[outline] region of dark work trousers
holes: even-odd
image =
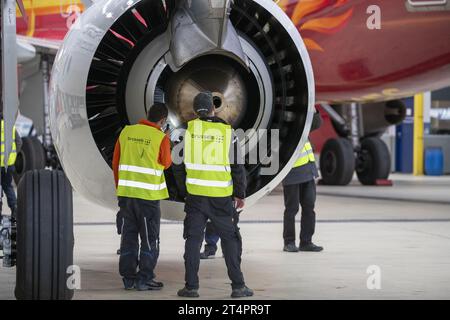
[[[208,221],[206,225],[205,234],[205,240],[206,244],[205,247],[205,251],[214,254],[217,252],[217,244],[220,239],[219,235],[217,233],[216,229],[214,225],[211,221]],[[239,213],[236,209],[233,217],[233,221],[237,229],[239,230],[238,224],[239,222]],[[239,251],[241,257],[242,251],[242,241],[240,241],[240,246]]]
[[[17,200],[15,191],[12,183],[13,181],[13,177],[14,167],[10,165],[6,171],[4,166],[1,169],[1,183],[2,191],[5,193],[7,200],[8,207],[13,211],[15,208],[17,204]],[[0,203],[2,203],[2,199],[0,199]],[[3,194],[1,195],[2,197],[0,198],[3,198]]]
[[[242,239],[236,221],[236,211],[231,197],[221,198],[214,198],[189,195],[186,200],[186,204],[185,208],[186,216],[184,223],[185,253],[184,255],[186,272],[185,279],[187,289],[198,289],[199,285],[198,270],[199,272],[201,246],[204,238],[204,233],[206,224],[209,219],[214,226],[217,233],[221,240],[222,248],[229,277],[232,282],[232,288],[237,289],[245,286],[243,275],[241,271]]]
[[[284,220],[284,230],[283,235],[285,244],[294,243],[296,239],[295,224],[295,217],[299,210],[299,203],[301,206],[302,211],[301,216],[301,221],[300,244],[308,244],[312,242],[312,237],[315,231],[316,215],[314,210],[316,198],[316,187],[315,180],[311,180],[304,183],[284,186],[284,201],[285,205]]]
[[[152,201],[123,197],[119,197],[119,204],[120,210],[117,216],[117,223],[118,233],[121,234],[121,240],[119,270],[121,277],[128,279],[135,279],[141,283],[145,283],[155,278],[154,270],[156,266],[159,255],[159,245],[160,223],[161,215],[159,201]],[[139,245],[139,236],[140,238],[140,248]],[[139,271],[136,270],[139,265]]]

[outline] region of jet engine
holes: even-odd
[[[50,87],[50,120],[54,143],[64,170],[75,190],[86,198],[115,210],[117,204],[111,166],[115,143],[123,127],[138,122],[154,102],[166,102],[170,110],[169,120],[172,127],[177,128],[193,118],[192,100],[197,93],[204,90],[213,92],[217,115],[245,133],[241,138],[241,145],[246,155],[246,166],[248,182],[247,201],[250,205],[274,189],[289,172],[308,136],[312,120],[315,99],[313,71],[308,54],[296,27],[273,1],[265,0],[113,0],[98,0],[77,21],[68,34],[55,60]],[[166,200],[162,205],[162,216],[167,219],[179,219],[183,217],[183,203]],[[249,155],[258,148],[256,130],[267,130],[268,152],[255,162],[250,161]],[[279,159],[279,165],[273,173],[264,173],[273,163],[273,159]]]

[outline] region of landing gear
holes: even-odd
[[[49,62],[50,59],[48,55],[42,53],[41,58],[41,65],[42,81],[43,85],[42,89],[44,106],[44,117],[43,130],[40,140],[35,136],[27,136],[22,138],[23,145],[21,150],[18,152],[15,167],[14,180],[17,186],[18,185],[22,177],[26,172],[34,170],[41,170],[47,168],[57,169],[60,170],[61,166],[53,143],[51,134],[49,116],[50,111],[48,90],[49,92],[50,74],[51,66]]]
[[[74,244],[72,190],[71,186],[63,172],[59,171],[36,170],[27,172],[22,178],[18,187],[17,238],[17,265],[15,294],[17,299],[66,300],[73,298],[73,290],[69,289],[67,284],[68,274],[68,267],[73,265],[73,248]]]
[[[389,121],[376,118],[371,122],[373,115],[371,109],[365,109],[368,116],[365,122],[364,121],[362,105],[355,103],[332,107],[328,105],[322,105],[322,107],[328,114],[332,120],[333,125],[337,134],[342,137],[329,140],[325,145],[322,151],[320,161],[320,166],[322,177],[322,183],[326,185],[346,185],[350,183],[353,177],[355,170],[358,178],[362,185],[390,185],[388,179],[391,167],[391,159],[389,150],[387,146],[379,137],[393,121]],[[372,108],[380,108],[384,106],[377,105]],[[401,110],[401,105],[399,105],[399,114]]]
[[[323,184],[328,185],[341,185],[339,186],[348,185],[351,181],[353,176],[355,165],[355,157],[352,144],[349,139],[341,138],[336,139],[330,139],[325,145],[322,151],[320,159],[320,167]]]
[[[363,139],[358,153],[356,164],[356,171],[359,181],[364,185],[375,185],[378,180],[383,180],[389,177],[391,166],[390,154],[387,146],[380,138],[372,137]]]
[[[46,165],[46,156],[45,151],[41,143],[38,138],[34,137],[25,137],[21,139],[23,144],[20,151],[18,152],[15,167],[14,180],[17,186],[18,185],[22,177],[27,171],[44,169]]]

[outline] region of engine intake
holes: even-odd
[[[297,153],[308,137],[315,99],[313,74],[309,56],[297,30],[289,19],[274,2],[262,0],[237,0],[232,3],[229,12],[228,31],[234,30],[242,50],[236,50],[234,55],[229,54],[231,49],[215,48],[196,54],[175,68],[169,54],[174,40],[171,22],[179,7],[179,1],[148,0],[134,1],[119,0],[113,1],[99,1],[95,2],[79,19],[68,35],[55,61],[51,85],[51,127],[57,151],[65,171],[75,189],[91,200],[115,209],[116,201],[111,165],[115,143],[123,127],[144,117],[149,107],[156,101],[163,101],[169,104],[171,125],[176,127],[193,118],[192,101],[196,93],[203,90],[213,91],[217,115],[230,122],[235,129],[268,129],[279,129],[280,147],[270,147],[271,156],[279,157],[280,166],[276,173],[262,176],[261,170],[268,165],[261,160],[257,163],[246,163],[248,182],[248,204],[253,203],[276,187],[292,168]],[[163,206],[164,218],[177,219],[182,218],[182,205],[167,201]],[[242,147],[249,151],[257,147],[250,131],[242,140]]]

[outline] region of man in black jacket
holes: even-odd
[[[319,252],[323,250],[323,248],[312,243],[312,237],[315,231],[315,225],[316,221],[314,208],[316,199],[316,187],[315,180],[318,176],[318,172],[312,147],[309,140],[305,145],[291,171],[283,181],[284,199],[285,206],[284,219],[284,230],[283,234],[284,240],[284,246],[283,250],[286,252],[296,252],[300,251]],[[295,230],[295,217],[299,210],[299,203],[302,209],[301,218],[300,247],[297,247],[295,243],[296,239]],[[319,113],[315,112],[314,118],[311,130],[313,131],[320,128],[322,121]]]
[[[231,296],[235,298],[253,296],[253,291],[246,286],[241,269],[242,239],[236,222],[236,211],[243,208],[245,204],[246,172],[241,160],[241,152],[237,136],[231,131],[231,127],[223,120],[215,116],[212,93],[208,92],[198,94],[194,101],[194,111],[200,118],[190,122],[185,136],[184,165],[174,167],[174,173],[178,181],[183,180],[179,187],[186,196],[186,218],[184,223],[185,253],[184,257],[186,272],[185,278],[186,282],[185,287],[177,292],[180,297],[198,297],[199,282],[198,275],[200,260],[200,250],[206,224],[209,219],[214,226],[222,242],[222,246],[229,277],[232,282],[232,292]],[[218,144],[213,146],[230,150],[227,158],[217,162],[223,164],[211,164],[208,159],[196,160],[193,152],[197,141],[204,145]],[[193,127],[200,126],[199,131]],[[215,132],[212,136],[207,132]]]

